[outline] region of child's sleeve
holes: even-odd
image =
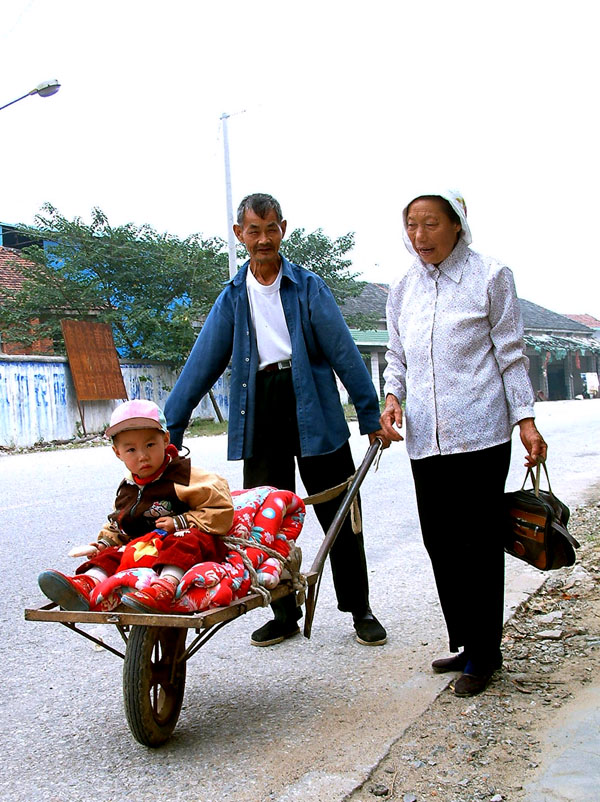
[[[119,510],[122,509],[123,501],[121,495],[125,487],[125,483],[123,480],[117,490],[114,509],[110,514],[106,522],[101,529],[97,538],[97,542],[103,544],[108,547],[113,546],[121,546],[129,542],[130,538],[124,533],[120,529],[117,522],[119,515]]]
[[[124,535],[107,523],[107,524],[103,526],[98,535],[97,542],[103,544],[108,547],[113,546],[121,546],[125,544],[129,541],[129,538]]]
[[[228,483],[223,477],[192,466],[189,486],[175,485],[176,492],[179,499],[189,506],[189,511],[183,514],[188,526],[194,526],[204,532],[212,534],[226,534],[232,526],[233,520],[233,504]]]

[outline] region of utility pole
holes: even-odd
[[[229,152],[229,145],[227,121],[230,115],[223,113],[220,119],[222,121],[223,133],[225,173],[227,216],[228,244],[229,264],[229,275],[231,279],[237,273],[236,252],[236,247],[233,229],[233,214]]]

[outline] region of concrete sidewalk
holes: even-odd
[[[445,685],[407,728],[401,731],[363,783],[344,796],[339,787],[335,802],[371,802],[377,797],[405,802],[423,802],[435,798],[451,802],[596,802],[600,797],[600,600],[597,591],[600,568],[600,505],[577,511],[574,534],[583,540],[585,530],[588,534],[574,568],[542,575],[543,584],[507,621],[503,642],[505,666],[495,675],[487,691],[468,700],[456,698],[451,689],[456,675],[445,675]],[[309,795],[310,802],[324,802],[334,797]],[[295,802],[301,797],[284,797]]]
[[[600,797],[600,680],[593,685],[583,690],[563,709],[560,724],[545,733],[542,757],[536,779],[525,786],[527,794],[523,802],[596,802]]]

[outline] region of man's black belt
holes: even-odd
[[[284,360],[278,362],[269,364],[262,368],[261,368],[259,372],[273,372],[281,370],[291,369],[291,360]]]

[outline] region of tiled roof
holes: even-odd
[[[18,250],[7,248],[0,245],[0,286],[12,290],[19,290],[23,283],[24,279],[21,267],[31,266],[32,263],[21,256]]]
[[[378,283],[367,283],[360,294],[356,297],[348,298],[340,307],[343,315],[370,314],[376,314],[379,319],[385,320],[386,312],[386,304],[389,291],[389,285]]]
[[[588,314],[564,314],[564,316],[572,320],[580,323],[591,328],[600,328],[600,320]]]
[[[554,312],[524,299],[519,299],[523,317],[523,321],[525,330],[580,333],[589,335],[593,334],[589,327],[560,314]]]
[[[519,298],[523,319],[525,332],[549,332],[560,335],[569,336],[573,335],[587,337],[592,336],[594,328],[600,327],[600,322],[590,315],[576,315],[568,316],[557,313],[526,300]],[[379,283],[367,283],[359,296],[347,300],[340,308],[344,314],[354,314],[359,313],[370,314],[375,313],[378,318],[385,320],[385,308],[390,285]],[[368,332],[352,330],[355,341],[362,345],[385,345],[386,332]]]

